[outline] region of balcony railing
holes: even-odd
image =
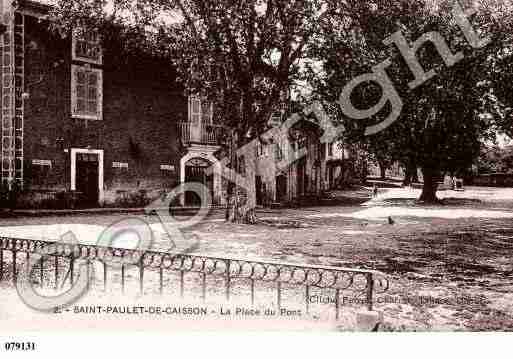
[[[184,144],[201,144],[216,145],[220,144],[220,140],[222,131],[222,127],[218,125],[206,124],[193,124],[190,122],[181,122],[180,125],[181,139]]]

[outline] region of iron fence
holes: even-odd
[[[85,261],[88,265],[92,262],[99,262],[103,272],[102,280],[105,292],[109,286],[109,271],[116,271],[120,277],[121,291],[125,290],[128,268],[136,267],[138,271],[138,284],[140,293],[144,295],[145,275],[150,271],[158,276],[158,293],[164,294],[164,277],[167,272],[175,272],[178,276],[179,294],[183,298],[186,284],[185,277],[188,273],[197,274],[203,300],[207,298],[207,277],[220,278],[224,283],[223,291],[226,301],[230,300],[235,283],[247,285],[251,302],[254,306],[256,294],[255,287],[258,282],[266,283],[273,289],[278,310],[282,307],[282,296],[287,287],[294,287],[304,293],[306,314],[310,309],[310,294],[314,288],[333,291],[334,297],[334,308],[338,320],[341,306],[340,300],[342,291],[350,289],[361,293],[368,310],[373,310],[373,300],[375,292],[387,292],[389,285],[388,279],[382,273],[375,271],[323,266],[248,260],[177,253],[177,254],[154,251],[144,251],[79,244],[67,244],[36,240],[0,237],[0,281],[12,279],[15,283],[19,269],[24,263],[28,264],[32,255],[38,254],[40,258],[35,269],[31,275],[38,277],[39,284],[43,286],[44,276],[53,275],[55,288],[59,280],[66,281],[72,286],[76,277],[75,265],[77,260]],[[125,259],[131,259],[135,264],[122,264]],[[117,269],[110,263],[118,263]]]

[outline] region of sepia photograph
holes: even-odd
[[[47,341],[38,335],[57,333],[88,335],[146,332],[173,333],[292,333],[336,335],[341,344],[345,335],[363,334],[375,338],[415,332],[435,337],[437,333],[505,333],[513,330],[513,0],[0,0],[0,353],[41,352]]]

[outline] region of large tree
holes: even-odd
[[[148,50],[163,52],[168,55],[177,68],[181,80],[188,93],[197,94],[214,103],[216,121],[230,131],[227,137],[228,166],[235,169],[245,167],[247,203],[238,219],[251,221],[256,200],[254,187],[254,151],[249,148],[242,157],[235,150],[246,144],[265,130],[271,114],[279,110],[286,102],[297,81],[301,79],[301,64],[307,57],[306,51],[319,35],[319,25],[323,10],[322,0],[115,0],[109,1],[87,0],[59,0],[54,14],[61,26],[68,29],[79,26],[89,28],[95,28],[108,35],[111,24],[116,24],[123,34],[116,34],[127,42],[127,48],[137,47],[144,43]],[[228,201],[238,203],[233,196]]]
[[[454,1],[436,0],[398,0],[367,2],[352,0],[342,2],[330,0],[327,12],[332,22],[323,24],[326,36],[312,54],[322,65],[324,79],[314,82],[318,97],[329,102],[339,101],[342,92],[351,80],[363,74],[378,71],[375,66],[381,66],[382,74],[391,80],[395,95],[376,115],[356,120],[343,111],[338,112],[338,120],[344,124],[348,139],[369,144],[372,148],[378,142],[386,142],[386,147],[392,157],[404,163],[414,163],[422,168],[424,183],[420,201],[436,202],[437,179],[444,171],[453,172],[468,167],[479,154],[482,143],[494,137],[497,130],[508,125],[504,102],[498,100],[493,90],[500,86],[504,95],[511,92],[509,84],[499,83],[507,63],[511,63],[511,17],[511,8],[499,2],[480,1],[477,15],[465,17],[478,32],[474,38],[469,38],[456,23],[454,15]],[[354,108],[366,110],[373,107],[391,91],[370,82],[354,88],[350,98]],[[401,53],[399,44],[403,41],[403,50],[429,32],[432,39],[446,41],[448,51],[443,58],[439,53],[443,48],[436,48],[433,41],[427,42],[416,51],[414,56]],[[368,134],[369,127],[381,122],[399,108],[397,119],[383,130]],[[410,68],[417,58],[422,73],[435,69],[435,75],[419,81]],[[486,45],[477,43],[487,37]]]

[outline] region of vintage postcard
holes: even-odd
[[[195,331],[340,333],[399,332],[501,332],[513,329],[513,2],[504,0],[104,0],[0,0],[0,125],[0,331],[8,336],[18,332],[73,333],[156,331],[165,333]],[[0,352],[38,351],[36,340],[2,339]]]

